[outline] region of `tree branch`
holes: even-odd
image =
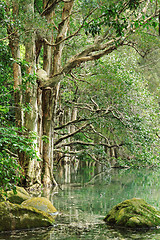
[[[91,101],[92,101],[96,108],[96,111],[100,111],[100,109],[98,105],[93,98],[94,97],[91,97]]]
[[[9,154],[17,159],[18,159],[18,155],[14,153],[7,149],[4,150],[8,153],[9,153]]]
[[[73,155],[79,154],[80,153],[84,151],[83,149],[78,151],[67,151],[69,150],[64,151],[66,150],[62,151],[64,150],[54,149],[55,152],[58,152],[66,154],[67,153]]]
[[[94,133],[98,135],[103,138],[109,143],[108,137],[107,139],[103,134],[102,134],[95,130],[94,126],[91,124],[90,125],[90,126]]]
[[[79,79],[79,78],[74,75],[76,74],[71,73],[71,75],[70,73],[71,77],[78,81],[84,82],[92,86],[93,85],[89,82],[85,80],[81,79]],[[68,78],[73,81],[72,79],[67,76],[67,78]]]
[[[49,5],[49,0],[48,3],[47,3],[46,8],[43,10],[43,12],[41,13],[41,16],[44,16],[50,13],[50,11],[53,11],[53,9],[55,8],[56,5],[61,2],[62,0],[57,1],[57,0],[53,1],[51,5]],[[48,6],[49,5],[49,6]]]
[[[58,42],[53,44],[49,42],[48,41],[47,39],[43,38],[44,41],[47,45],[55,47],[56,46],[64,42],[65,41],[66,41],[71,38],[77,35],[83,27],[85,22],[87,19],[88,18],[89,18],[92,13],[97,9],[97,7],[93,9],[84,19],[80,27],[72,34],[65,38],[60,41],[58,41]]]
[[[90,124],[88,123],[82,126],[82,127],[77,129],[77,130],[72,133],[66,135],[58,139],[54,144],[55,146],[64,140],[70,137],[71,137],[85,128]]]
[[[89,153],[87,153],[88,157],[89,155],[93,160],[101,165],[109,167],[107,166],[109,165],[101,162],[102,161],[97,160],[95,156],[94,156]]]
[[[97,109],[93,109],[93,108],[90,104],[84,103],[76,103],[72,102],[72,105],[73,103],[76,107],[76,108],[87,110],[93,113],[100,114],[97,116],[100,117],[102,117],[111,112],[112,108],[112,106],[109,106],[105,109],[106,108],[102,109],[104,108],[100,109],[101,108]],[[93,117],[86,120],[89,120],[96,119],[97,117],[96,115],[95,117]],[[102,115],[100,115],[101,112]]]
[[[84,50],[72,57],[59,71],[56,75],[53,75],[49,78],[43,79],[41,80],[42,84],[42,87],[51,87],[55,86],[55,84],[61,80],[63,76],[63,74],[67,74],[71,72],[72,70],[73,69],[80,65],[81,63],[98,59],[110,53],[115,50],[119,47],[125,44],[125,41],[130,34],[134,31],[135,31],[135,27],[131,26],[128,22],[128,27],[127,27],[123,37],[121,36],[117,37],[113,36],[111,40],[105,43],[103,43],[105,39],[106,38],[101,38],[96,40],[96,42]],[[160,11],[160,9],[153,14],[146,18],[142,23],[142,20],[140,25],[139,23],[139,27],[146,24],[148,22],[153,18],[159,15]],[[139,21],[142,15],[135,19],[135,20]],[[63,40],[66,38],[62,39]]]
[[[59,130],[64,128],[69,125],[81,122],[86,121],[91,119],[84,118],[82,119],[78,119],[71,121],[68,122],[60,126],[55,127],[54,130]]]
[[[121,146],[125,145],[123,142],[119,144],[116,144],[110,145],[106,143],[95,143],[79,141],[72,141],[74,142],[65,143],[58,145],[57,144],[57,148],[61,148],[67,146],[80,145],[78,144],[85,146],[85,145],[88,146],[105,146],[109,148],[117,147],[121,147]]]
[[[129,46],[135,49],[136,52],[143,58],[144,58],[146,54],[144,53],[143,55],[136,47],[136,43],[134,43],[130,41],[129,42],[124,44],[125,45]]]

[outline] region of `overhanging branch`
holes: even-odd
[[[79,145],[88,146],[105,146],[109,148],[120,147],[126,144],[123,143],[123,142],[119,144],[116,144],[110,145],[106,143],[98,143],[88,142],[78,141],[74,141],[72,142],[64,143],[56,146],[57,148],[61,148],[67,146]]]
[[[59,130],[64,128],[69,125],[81,122],[91,120],[86,118],[85,118],[83,119],[78,119],[71,121],[68,122],[60,126],[55,127],[54,130]]]
[[[80,128],[79,128],[75,131],[60,138],[54,143],[55,146],[64,140],[73,136],[85,128],[90,124],[88,123],[84,125]]]

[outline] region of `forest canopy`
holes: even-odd
[[[159,91],[158,68],[155,63],[159,58],[159,1],[132,0],[124,1],[84,0],[80,1],[69,0],[28,0],[24,1],[18,0],[3,0],[0,4],[0,21],[1,25],[0,38],[0,168],[2,179],[1,188],[10,188],[19,181],[25,185],[31,185],[35,183],[47,185],[56,183],[53,174],[53,170],[60,162],[73,164],[80,161],[96,162],[107,167],[134,167],[155,166],[159,165]]]

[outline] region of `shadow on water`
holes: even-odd
[[[159,183],[160,175],[160,169],[156,170],[148,169],[135,170],[131,169],[113,169],[109,171],[98,168],[91,168],[71,169],[67,170],[70,166],[59,169],[57,176],[55,172],[56,181],[60,184],[60,188],[54,190],[44,189],[43,196],[48,197],[60,213],[55,222],[54,226],[49,228],[37,229],[30,231],[15,231],[10,233],[0,234],[0,240],[4,239],[27,240],[37,239],[38,240],[71,239],[102,239],[100,240],[107,239],[125,240],[134,239],[151,239],[156,240],[160,239],[160,230],[139,231],[135,231],[120,229],[116,229],[109,227],[103,222],[103,218],[114,205],[124,200],[135,197],[142,198],[155,207],[160,211],[160,181]],[[70,176],[67,176],[68,172]]]

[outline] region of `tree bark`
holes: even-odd
[[[38,133],[38,110],[37,99],[38,87],[36,82],[34,78],[34,76],[36,69],[36,61],[35,40],[35,32],[30,29],[28,29],[28,35],[26,32],[25,50],[26,50],[25,54],[25,58],[29,65],[26,70],[29,79],[31,76],[31,81],[29,80],[26,85],[25,101],[25,105],[30,106],[30,111],[26,111],[25,113],[24,120],[24,125],[27,130],[29,134]],[[24,166],[26,178],[26,184],[28,185],[32,185],[37,182],[40,184],[41,182],[41,169],[39,165],[40,164],[37,160],[36,158],[32,159],[28,156],[25,153],[24,160]],[[24,3],[25,7],[26,14],[31,14],[31,17],[34,21],[34,0],[30,0],[30,2],[25,4]],[[40,152],[38,148],[38,136],[35,136],[33,143],[34,150],[35,150],[38,156],[40,156]],[[31,82],[34,81],[34,83]]]
[[[43,177],[42,181],[44,186],[48,186],[52,184],[53,184],[53,178],[52,174],[53,164],[53,143],[52,145],[53,139],[52,116],[53,109],[53,90],[50,88],[43,88],[42,91],[42,109],[43,113],[42,122],[43,136],[47,136],[47,140],[43,142]],[[50,76],[52,68],[52,61],[53,47],[49,46],[44,42],[43,45],[43,68],[46,73]],[[52,23],[53,16],[53,12],[52,11],[45,15],[48,23]],[[48,2],[48,0],[43,0],[43,6],[44,10],[46,9]],[[51,42],[53,41],[53,34],[52,36],[50,32],[47,39],[47,40]]]
[[[56,119],[56,115],[57,103],[59,95],[60,82],[56,83],[53,89],[47,88],[43,88],[43,101],[43,134],[48,137],[48,141],[44,142],[43,143],[43,169],[44,173],[43,182],[44,185],[47,185],[51,184],[52,180],[51,171],[53,167],[53,150],[54,146],[53,145],[53,141],[54,123]],[[43,68],[46,72],[48,76],[50,76],[52,70],[52,74],[56,74],[59,70],[61,66],[62,57],[62,53],[64,45],[64,43],[62,43],[58,45],[54,48],[53,59],[52,65],[51,62],[51,47],[47,45],[44,42],[44,59]],[[65,38],[68,30],[69,18],[69,16],[71,12],[73,4],[73,1],[65,3],[64,2],[64,6],[62,16],[62,21],[59,25],[57,36],[56,38],[56,42],[59,42],[59,40]],[[53,13],[49,12],[46,16],[48,22],[52,21]],[[46,9],[46,5],[49,1],[44,0],[44,9]],[[54,39],[49,39],[50,41]],[[52,4],[52,0],[51,3],[49,4]]]

